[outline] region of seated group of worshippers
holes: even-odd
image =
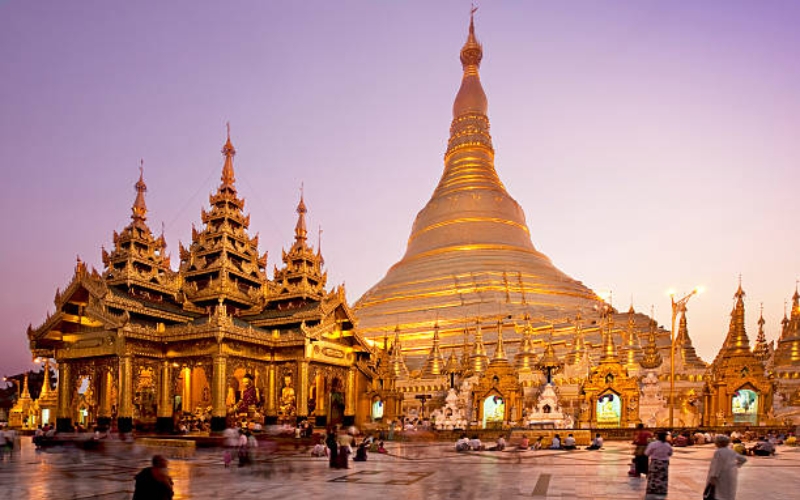
[[[505,451],[507,444],[504,434],[497,439],[495,446],[489,448],[485,448],[478,436],[474,435],[470,440],[464,433],[459,440],[455,443],[455,450],[459,452],[464,451]],[[553,449],[574,450],[578,448],[574,437],[571,433],[562,441],[559,434],[555,434],[550,445],[547,449]],[[535,442],[531,445],[527,435],[523,435],[516,449],[518,451],[534,450],[539,450],[543,448],[543,436],[539,436]],[[603,439],[598,432],[586,450],[597,450],[602,448],[603,444]]]

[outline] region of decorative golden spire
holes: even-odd
[[[625,346],[624,344],[621,349],[625,366],[630,370],[634,370],[638,369],[640,360],[642,355],[642,350],[636,330],[635,317],[635,311],[632,304],[631,305],[628,312],[628,317]]]
[[[652,319],[653,314],[651,310],[650,328],[648,338],[648,342],[644,350],[644,354],[640,364],[644,369],[656,369],[662,365],[663,360],[656,342],[656,323],[655,319]]]
[[[606,318],[607,331],[603,337],[603,353],[601,357],[601,363],[620,363],[617,354],[616,347],[613,336],[613,320],[612,311],[607,311]]]
[[[502,319],[499,319],[497,325],[498,330],[497,335],[497,343],[495,351],[493,357],[492,362],[498,361],[499,362],[503,361],[507,361],[507,358],[503,342],[503,323]]]
[[[223,147],[222,152],[225,158],[221,179],[223,187],[233,187],[235,180],[233,161],[236,151],[231,141],[230,132],[230,122],[226,123],[227,131],[227,139],[225,144]]]
[[[147,187],[143,179],[143,158],[140,162],[140,176],[135,186],[137,193],[132,209],[132,215],[131,217],[134,221],[134,223],[143,223],[146,219],[147,210],[144,193],[147,191]]]
[[[395,329],[395,337],[392,345],[392,349],[390,361],[390,369],[394,377],[401,378],[408,376],[408,370],[403,356],[400,338],[400,329],[398,324]]]
[[[579,310],[575,317],[574,326],[574,334],[572,351],[570,352],[568,360],[571,365],[575,365],[581,363],[586,358],[588,358],[589,354],[586,346],[582,326],[583,320],[581,312]]]
[[[524,324],[520,348],[515,359],[515,365],[519,373],[529,373],[535,369],[536,365],[536,357],[533,346],[532,337],[533,328],[530,323],[530,316],[526,313],[524,318],[526,323]]]
[[[295,229],[295,240],[298,242],[305,242],[307,237],[307,232],[305,219],[305,215],[307,212],[307,208],[304,202],[304,198],[303,193],[301,187],[301,196],[296,210],[298,214],[298,218],[297,223]],[[321,235],[321,229],[320,232]]]
[[[444,370],[444,373],[449,374],[457,374],[461,372],[461,366],[457,357],[455,348],[453,348],[450,353],[450,355],[447,360]]]
[[[427,358],[423,372],[425,376],[438,376],[444,374],[444,360],[439,347],[440,341],[438,319],[434,326],[432,344],[431,350]]]
[[[688,331],[687,316],[686,318],[687,308],[685,304],[680,307],[681,314],[678,332],[675,341],[676,356],[679,356],[685,366],[690,366],[700,368],[704,368],[706,365],[698,356],[694,347]]]
[[[760,316],[758,322],[758,332],[756,342],[753,351],[756,356],[762,363],[767,361],[771,354],[769,344],[766,340],[764,329],[765,321],[763,317],[763,302],[760,308]]]
[[[482,373],[486,370],[489,360],[483,341],[480,319],[476,317],[476,325],[475,338],[471,355],[470,356],[470,367],[472,372],[477,374]]]
[[[729,331],[724,345],[723,350],[734,351],[750,351],[749,339],[746,333],[745,324],[745,311],[744,300],[745,292],[743,291],[740,277],[739,287],[734,295],[736,302],[732,311]]]

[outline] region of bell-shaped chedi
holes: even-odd
[[[495,169],[494,162],[495,153],[489,131],[488,102],[480,80],[479,69],[483,53],[471,20],[468,38],[460,53],[463,76],[453,107],[453,116],[442,176],[430,200],[416,217],[404,257],[389,270],[384,278],[364,294],[355,305],[360,330],[366,337],[380,337],[398,321],[403,332],[405,352],[424,355],[429,348],[431,311],[438,311],[442,344],[453,345],[465,317],[480,317],[480,304],[486,304],[482,311],[497,311],[500,303],[504,314],[519,318],[528,313],[548,321],[572,317],[579,311],[589,314],[603,304],[594,292],[555,267],[548,257],[534,247],[522,208],[507,192]],[[515,352],[519,342],[518,338],[508,340]],[[494,323],[496,316],[486,316],[487,325]]]

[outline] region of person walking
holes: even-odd
[[[639,423],[637,426],[633,441],[635,446],[634,455],[634,469],[631,475],[638,477],[648,473],[648,456],[644,453],[652,437],[651,433],[645,429],[643,424]]]
[[[151,466],[144,469],[135,476],[135,488],[133,500],[171,500],[174,494],[173,489],[173,482],[167,471],[168,466],[168,462],[162,455],[153,455],[151,462]]]
[[[738,475],[738,468],[745,463],[747,459],[729,447],[730,438],[724,434],[720,434],[715,437],[715,444],[717,448],[713,456],[708,473],[707,480],[707,484],[714,488],[713,498],[716,500],[735,500],[737,487]]]
[[[339,468],[338,463],[338,443],[336,437],[335,429],[331,427],[328,430],[326,437],[325,443],[330,452],[328,453],[329,459],[329,464],[330,468]]]
[[[672,447],[667,441],[667,433],[663,431],[657,433],[657,439],[649,444],[644,452],[650,459],[646,490],[646,494],[666,495],[668,491],[668,477],[669,461],[673,451]]]

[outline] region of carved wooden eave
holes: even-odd
[[[138,299],[118,294],[110,293],[102,300],[106,308],[109,306],[145,316],[149,316],[155,318],[178,323],[186,323],[192,321],[193,318],[182,314],[174,313],[160,309],[149,307]]]

